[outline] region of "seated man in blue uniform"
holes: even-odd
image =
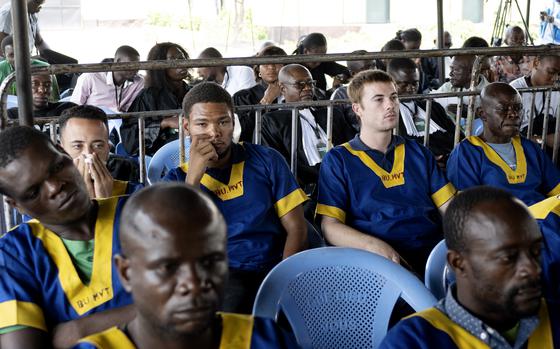
[[[268,271],[283,259],[305,248],[307,233],[302,204],[307,198],[290,172],[284,159],[274,149],[252,144],[236,144],[232,142],[233,126],[233,105],[231,96],[219,85],[208,82],[196,85],[184,98],[183,109],[186,116],[184,127],[192,139],[189,162],[167,173],[166,180],[185,181],[190,184],[199,187],[210,195],[224,216],[228,227],[228,253],[230,270],[226,290],[223,310],[240,313],[250,313],[257,290]]]
[[[560,173],[547,156],[537,144],[519,135],[523,106],[518,92],[506,83],[490,83],[481,92],[482,118],[484,129],[482,136],[471,136],[461,142],[450,155],[447,166],[447,176],[459,191],[470,187],[480,185],[488,185],[501,188],[510,192],[529,206],[541,201],[548,197],[560,194]]]
[[[545,289],[545,293],[548,298],[560,301],[560,196],[553,196],[529,207],[529,209],[540,226],[543,237],[542,264],[543,273],[542,273]]]
[[[442,239],[441,214],[457,190],[449,183],[437,165],[434,157],[429,150],[416,142],[391,134],[398,123],[399,102],[394,82],[388,74],[379,70],[369,70],[357,74],[349,84],[348,91],[354,111],[360,119],[360,134],[349,142],[334,148],[325,156],[320,171],[317,214],[321,216],[321,225],[326,238],[332,245],[360,248],[376,253],[398,263],[409,266],[421,276],[431,249]]]
[[[65,151],[70,155],[83,178],[91,198],[102,198],[130,194],[140,189],[142,185],[133,182],[114,179],[107,165],[110,157],[108,122],[107,116],[104,111],[97,107],[89,105],[79,105],[64,111],[59,119],[61,144]],[[123,161],[121,166],[114,161],[115,167],[121,167],[119,172],[123,172],[123,167],[128,165],[128,171],[133,171],[129,163]]]
[[[34,128],[17,126],[10,128],[0,133],[0,193],[6,196],[8,202],[22,213],[36,218],[13,229],[0,238],[0,344],[3,349],[18,349],[51,348],[51,336],[55,347],[69,347],[83,336],[105,329],[130,318],[134,311],[128,306],[132,301],[130,295],[122,287],[112,264],[112,256],[120,251],[117,232],[120,213],[126,197],[94,201],[90,199],[81,176],[68,155],[50,141],[47,136]]]
[[[294,337],[277,327],[273,320],[232,313],[217,313],[222,300],[228,269],[226,246],[228,228],[220,211],[209,196],[191,186],[181,183],[160,183],[139,192],[128,201],[124,209],[121,231],[122,254],[116,257],[117,268],[123,284],[132,294],[138,315],[128,323],[88,337],[82,340],[74,349],[191,348],[297,348]]]
[[[521,201],[502,189],[487,187],[476,187],[462,192],[451,203],[444,217],[444,233],[448,248],[447,261],[456,276],[456,283],[450,287],[446,296],[434,307],[417,313],[401,321],[389,331],[380,348],[384,349],[409,348],[429,349],[434,348],[504,348],[551,349],[560,347],[560,308],[557,303],[545,301],[542,297],[540,254],[543,240],[537,224]]]

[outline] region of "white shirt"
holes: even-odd
[[[445,82],[441,87],[436,90],[431,91],[430,94],[437,93],[460,92],[466,92],[470,89],[461,87],[457,88],[452,86],[451,82]],[[459,104],[459,97],[445,97],[443,98],[437,98],[433,100],[437,102],[443,106],[446,111],[448,111],[447,107],[451,104]],[[477,92],[481,90],[489,83],[486,78],[482,75],[480,75],[481,78],[479,83],[476,88]],[[469,105],[469,100],[470,96],[464,96],[460,98],[464,108]],[[480,99],[478,95],[475,100],[475,109],[480,106]]]
[[[521,128],[527,127],[531,111],[531,105],[532,93],[521,93],[524,112],[523,110],[523,114]],[[535,92],[535,110],[534,117],[537,117],[540,113],[544,114],[544,110],[546,106],[546,100],[545,93],[541,92]],[[548,114],[556,118],[556,114],[560,101],[560,91],[552,91],[551,99]],[[524,77],[521,77],[513,81],[509,84],[517,89],[522,88],[527,88],[529,87]]]
[[[225,75],[222,83],[222,87],[227,90],[228,93],[233,96],[237,91],[250,88],[256,85],[256,83],[253,70],[247,66],[227,66]]]
[[[13,29],[11,11],[11,2],[9,2],[0,7],[0,31],[1,31],[9,35],[13,35]],[[38,20],[36,14],[28,14],[29,28],[28,32],[29,40],[29,52],[32,53],[35,47],[35,37],[38,30]],[[23,1],[19,0],[17,1]]]
[[[302,145],[307,159],[310,166],[313,166],[321,162],[323,153],[321,155],[318,148],[323,148],[326,152],[327,137],[326,133],[316,121],[314,116],[309,109],[303,109],[299,111],[302,135]]]

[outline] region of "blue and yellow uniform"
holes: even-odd
[[[439,169],[433,156],[428,149],[412,141],[399,136],[394,136],[385,154],[367,147],[357,135],[353,140],[329,151],[323,160],[320,171],[317,214],[332,217],[359,231],[376,237],[388,243],[407,261],[418,270],[422,269],[429,252],[442,239],[441,216],[438,209],[455,195],[456,191]]]
[[[120,252],[120,243],[118,237],[119,216],[127,197],[117,197],[98,201],[98,207],[94,241],[93,265],[90,283],[84,284],[61,238],[35,220],[21,224],[0,238],[0,315],[0,330],[17,326],[31,327],[42,330],[48,331],[60,323],[80,318],[93,313],[131,304],[132,300],[130,296],[122,287],[112,261],[114,255]]]
[[[560,173],[547,156],[536,143],[522,137],[517,136],[512,138],[512,142],[516,160],[515,171],[487,144],[480,138],[476,136],[471,136],[461,142],[451,154],[447,164],[447,176],[459,191],[475,186],[488,185],[504,189],[523,201],[527,205],[532,205],[543,200],[547,197],[560,194]]]
[[[548,298],[560,301],[560,197],[554,196],[532,206],[528,208],[539,224],[543,237],[543,249],[541,255],[542,274],[546,295]]]
[[[436,348],[455,349],[488,349],[492,348],[484,340],[489,341],[489,336],[481,335],[477,337],[456,323],[440,310],[434,307],[412,315],[402,320],[390,330],[381,345],[379,349],[431,349]],[[560,348],[560,307],[551,303],[547,304],[543,300],[538,315],[538,324],[532,332],[527,335],[528,339],[521,348],[532,349],[547,349]]]
[[[138,191],[144,187],[144,185],[140,183],[137,183],[128,181],[124,181],[116,179],[113,179],[113,185],[112,194],[111,196],[131,195],[137,191]]]
[[[224,216],[228,226],[228,236],[227,249],[230,268],[249,271],[268,270],[281,260],[286,238],[286,234],[279,219],[307,200],[305,193],[300,189],[283,158],[278,152],[270,148],[252,144],[232,144],[232,165],[224,169],[208,168],[201,181],[201,188],[210,195]],[[184,181],[188,170],[187,163],[178,168],[170,171],[164,179],[168,181]]]
[[[272,319],[262,318],[247,315],[228,313],[217,313],[222,323],[222,331],[219,349],[266,349],[299,348],[293,336],[279,328]],[[114,327],[108,330],[85,338],[78,343],[73,349],[135,349],[136,347],[129,338],[126,333],[116,327]]]

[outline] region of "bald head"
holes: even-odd
[[[295,75],[304,74],[311,76],[311,74],[308,69],[304,66],[299,64],[289,64],[285,66],[279,71],[278,79],[280,83],[288,83],[292,81]]]
[[[494,103],[497,98],[501,96],[510,96],[512,99],[519,95],[518,91],[513,87],[506,83],[499,82],[495,82],[489,84],[482,89],[481,94],[481,101],[483,107],[491,102]]]
[[[505,36],[505,43],[509,46],[523,46],[525,43],[525,33],[523,29],[521,27],[517,26],[512,26],[507,28]]]
[[[159,240],[164,235],[200,235],[199,238],[213,240],[225,245],[226,235],[226,224],[220,212],[213,202],[204,194],[193,187],[180,183],[162,183],[145,188],[131,197],[123,209],[121,225],[121,232],[120,236],[123,252],[126,256],[138,247],[149,249],[154,240]]]

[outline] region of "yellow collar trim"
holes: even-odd
[[[235,164],[234,163],[231,169],[230,179],[227,185],[205,173],[201,180],[201,184],[210,191],[211,191],[223,201],[231,200],[244,195],[244,185],[243,181],[244,165],[245,160],[240,162]],[[186,173],[188,173],[188,163],[183,163],[180,168]]]
[[[456,345],[460,348],[481,349],[488,349],[489,347],[479,339],[454,322],[448,317],[436,308],[430,308],[410,316],[420,316],[436,328],[448,334]],[[552,334],[547,306],[545,301],[543,300],[540,307],[539,314],[539,325],[529,338],[527,349],[553,348]]]
[[[399,144],[394,151],[395,152],[393,166],[391,172],[389,173],[382,168],[364,151],[354,150],[348,142],[342,145],[353,155],[359,158],[363,164],[373,171],[380,179],[385,187],[385,188],[389,188],[406,184],[405,183],[404,172],[405,144]]]
[[[220,345],[219,349],[250,349],[251,345],[252,333],[254,321],[253,317],[249,315],[228,313],[222,313],[218,313],[222,320],[222,332]]]
[[[105,303],[113,298],[112,271],[112,248],[114,219],[118,198],[98,200],[98,212],[95,227],[93,269],[89,285],[83,284],[61,239],[57,234],[47,229],[36,220],[28,222],[34,235],[43,242],[44,247],[58,269],[58,279],[71,305],[78,315],[82,315],[92,309]]]
[[[506,177],[509,184],[517,184],[525,182],[527,175],[527,162],[521,142],[520,137],[518,136],[512,138],[512,142],[516,156],[516,171],[512,170],[502,158],[498,155],[494,149],[493,149],[481,139],[477,136],[471,136],[466,139],[474,145],[482,148],[487,158],[493,163],[502,169]]]

